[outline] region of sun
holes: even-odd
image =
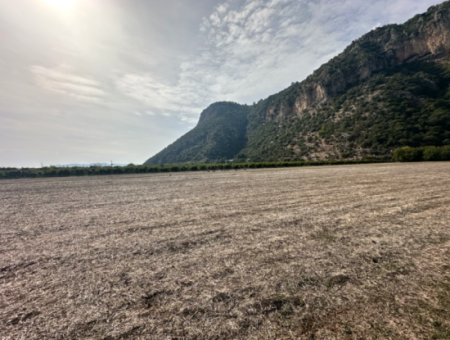
[[[77,0],[44,0],[48,3],[55,7],[62,9],[70,9],[72,8],[76,1]]]

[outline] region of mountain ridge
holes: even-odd
[[[429,8],[427,12],[417,15],[401,25],[393,24],[372,30],[353,42],[341,53],[315,71],[302,82],[297,82],[276,94],[272,95],[252,106],[240,106],[246,108],[247,118],[245,137],[240,137],[242,149],[232,156],[231,149],[226,157],[253,161],[346,158],[361,158],[368,154],[385,155],[391,153],[393,147],[409,145],[414,147],[427,143],[422,140],[416,143],[412,137],[400,138],[394,134],[370,143],[371,135],[356,136],[354,129],[347,127],[354,139],[342,141],[334,132],[341,121],[352,115],[354,124],[359,125],[365,114],[372,125],[365,124],[361,131],[365,133],[373,129],[382,116],[387,121],[401,119],[389,116],[388,103],[396,100],[394,94],[386,93],[383,87],[392,86],[403,92],[402,103],[405,110],[424,110],[420,106],[436,99],[434,94],[439,93],[439,100],[447,100],[445,91],[449,85],[447,70],[447,59],[450,54],[450,0],[439,5]],[[359,99],[352,97],[351,102],[347,99],[335,106],[337,98],[350,93],[366,82],[370,91],[361,87]],[[166,163],[179,163],[177,152],[172,145],[162,151]],[[217,129],[221,123],[214,121],[219,118],[206,112],[209,108],[202,113],[196,129],[206,120]],[[187,162],[216,160],[221,159],[210,152],[207,157],[183,157],[183,162]],[[442,139],[435,138],[434,142],[439,145],[447,143],[447,115],[444,120],[445,130],[441,131]],[[426,135],[434,126],[424,124],[421,131],[407,130]],[[148,160],[145,164],[161,164],[160,153]],[[372,99],[382,94],[382,103],[373,104]],[[441,105],[442,110],[450,110],[450,102]],[[192,148],[189,143],[183,142],[188,134],[177,140]],[[403,121],[407,126],[412,117],[404,116]],[[366,110],[359,118],[357,110],[364,110],[365,106]],[[215,140],[216,149],[220,149],[220,141]],[[421,88],[414,93],[410,92],[413,87]],[[352,150],[347,150],[349,143],[353,143]],[[375,78],[379,79],[379,84],[372,84]],[[233,122],[229,121],[227,127],[233,127]],[[365,98],[366,103],[359,103],[361,98]],[[243,122],[239,122],[239,128],[241,132]],[[350,110],[342,113],[342,107]],[[371,117],[371,112],[375,112],[375,116]],[[323,126],[317,126],[319,120]],[[346,134],[346,130],[338,132]],[[390,83],[397,81],[395,86]]]

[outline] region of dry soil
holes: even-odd
[[[190,173],[23,180],[0,181],[0,339],[180,339],[450,339],[450,163],[420,163],[297,168],[293,169],[225,171]]]

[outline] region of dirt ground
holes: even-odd
[[[156,339],[450,339],[450,163],[419,163],[296,168],[215,172],[0,181],[0,339]]]

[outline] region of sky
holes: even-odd
[[[293,82],[303,80],[322,64],[343,51],[352,41],[376,27],[391,23],[401,23],[443,1],[426,0],[147,0],[0,0],[0,167],[36,167],[60,164],[91,163],[141,164],[194,127],[202,110],[218,100],[250,104],[282,90]]]

